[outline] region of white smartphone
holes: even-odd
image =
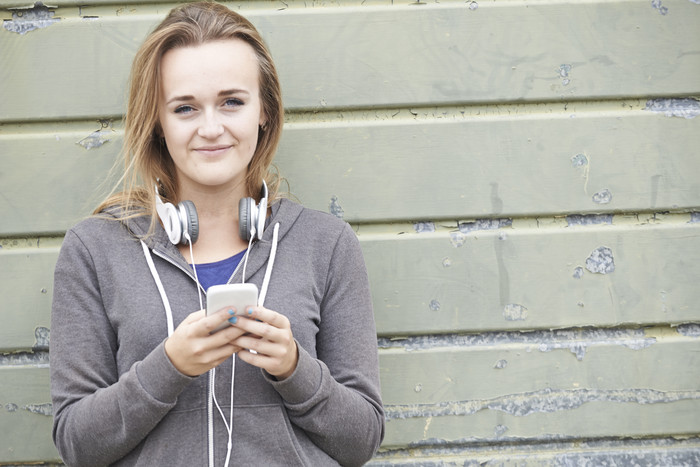
[[[209,316],[224,308],[235,308],[238,314],[244,313],[247,308],[253,306],[257,306],[258,294],[258,290],[256,284],[242,283],[218,285],[209,287],[207,291],[207,305],[206,314]],[[224,322],[212,332],[218,331],[230,325],[228,322]]]

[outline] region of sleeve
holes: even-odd
[[[191,380],[172,366],[162,343],[141,361],[136,363],[124,374],[118,375],[116,355],[118,345],[117,336],[104,309],[96,267],[88,249],[74,232],[69,231],[61,249],[54,274],[54,294],[51,319],[50,362],[51,389],[54,417],[53,438],[57,448],[65,463],[72,466],[97,466],[110,464],[121,458],[136,447],[175,404],[179,394]]]
[[[317,360],[300,346],[297,368],[290,377],[280,382],[266,376],[282,397],[292,423],[305,430],[314,443],[343,465],[362,465],[375,454],[384,436],[384,416],[380,391],[377,339],[367,272],[358,240],[350,226],[346,224],[336,244],[330,264],[321,312],[322,319],[317,337]]]

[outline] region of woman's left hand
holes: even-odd
[[[294,372],[298,359],[298,354],[296,342],[293,337],[289,321],[287,317],[281,314],[263,307],[250,307],[236,313],[237,321],[233,325],[247,333],[234,340],[232,344],[242,348],[237,354],[240,359],[250,364],[263,369],[280,380],[286,379]]]

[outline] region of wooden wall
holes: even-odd
[[[336,214],[353,224],[361,241],[372,281],[387,426],[386,438],[372,465],[700,465],[700,3],[696,0],[533,0],[473,1],[287,0],[226,3],[250,18],[262,30],[279,67],[288,115],[277,163],[298,199],[308,206]],[[50,320],[53,267],[65,229],[89,212],[109,186],[104,177],[120,150],[125,81],[133,54],[145,35],[173,5],[161,1],[55,0],[48,6],[15,0],[0,0],[0,305],[0,464],[60,463],[50,438],[51,410],[48,382]]]

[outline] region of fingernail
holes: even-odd
[[[234,315],[235,313],[236,312],[232,309],[229,309],[228,312],[229,315]]]
[[[253,310],[252,308],[248,308],[248,315],[252,315],[253,314]]]
[[[238,317],[234,316],[228,319],[228,320],[231,324],[235,324],[237,322],[237,318]]]

